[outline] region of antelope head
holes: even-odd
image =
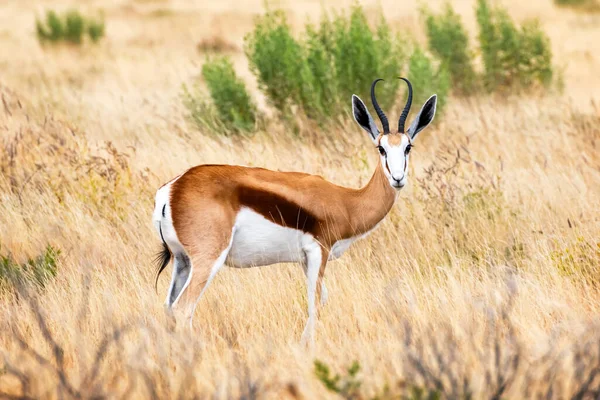
[[[374,120],[361,99],[357,95],[352,95],[353,116],[357,123],[369,134],[379,153],[384,172],[391,186],[399,190],[405,186],[407,179],[409,157],[414,141],[419,133],[432,122],[435,114],[437,99],[437,95],[433,95],[427,100],[405,133],[405,124],[412,102],[412,85],[406,78],[400,78],[408,84],[408,99],[399,119],[397,132],[391,132],[387,118],[377,102],[375,94],[375,86],[380,79],[376,79],[371,85],[371,100],[383,127],[383,133],[380,132]]]

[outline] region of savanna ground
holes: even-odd
[[[314,375],[314,360],[324,361],[333,371],[342,372],[356,359],[360,364],[358,397],[392,396],[415,387],[435,390],[453,399],[471,393],[475,397],[519,398],[542,395],[548,398],[596,397],[600,370],[600,265],[600,107],[595,105],[600,93],[600,16],[556,8],[550,1],[503,1],[516,21],[537,16],[551,39],[556,62],[563,70],[565,91],[450,99],[444,118],[419,136],[412,159],[410,183],[381,227],[326,269],[330,299],[320,316],[314,348],[308,350],[298,343],[306,316],[304,275],[296,264],[244,270],[223,269],[197,308],[193,333],[171,327],[162,306],[169,277],[163,274],[154,292],[152,259],[160,243],[150,222],[155,189],[190,166],[203,163],[229,163],[314,173],[340,184],[359,188],[368,181],[378,159],[365,133],[345,114],[335,127],[323,129],[305,123],[296,136],[278,122],[248,138],[226,138],[202,133],[186,121],[180,86],[197,78],[204,56],[197,43],[221,38],[239,73],[258,96],[242,50],[244,37],[263,8],[262,2],[137,0],[75,2],[10,0],[0,5],[0,174],[0,252],[22,262],[43,252],[48,244],[60,250],[56,276],[41,290],[25,293],[5,292],[0,301],[0,394],[19,398],[106,397],[319,398],[333,396]],[[65,9],[71,6],[106,12],[107,36],[98,46],[41,47],[36,39],[33,20],[47,8]],[[382,8],[392,26],[423,38],[417,4],[388,0],[363,4],[369,13]],[[295,27],[321,14],[324,5],[313,1],[279,2]],[[457,1],[453,4],[474,36],[473,1]],[[336,0],[326,7],[349,7],[352,2]]]

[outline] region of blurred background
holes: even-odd
[[[81,397],[152,398],[412,398],[594,398],[600,390],[598,332],[600,257],[600,157],[597,152],[600,136],[600,3],[596,0],[471,0],[415,2],[372,1],[187,1],[165,0],[79,1],[4,1],[0,6],[0,347],[0,395],[28,398]],[[169,279],[162,275],[155,293],[152,260],[160,242],[151,224],[154,192],[165,182],[197,163],[226,163],[312,173],[339,184],[357,188],[367,183],[379,158],[368,137],[351,119],[351,94],[359,94],[368,106],[370,83],[381,76],[377,95],[393,126],[405,102],[406,88],[397,76],[409,77],[415,89],[414,111],[434,92],[440,100],[434,125],[418,137],[411,160],[409,184],[379,229],[326,269],[330,300],[321,313],[315,345],[309,351],[298,344],[306,313],[304,275],[296,264],[244,270],[223,269],[198,306],[193,333],[173,327],[161,308]]]

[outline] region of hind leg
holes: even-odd
[[[173,288],[172,307],[180,311],[191,327],[195,309],[202,296],[215,276],[224,264],[232,244],[233,234],[230,230],[228,237],[221,235],[207,234],[201,239],[196,241],[191,248],[190,255],[187,262],[182,262],[181,273],[181,277],[176,276],[173,282]],[[176,295],[175,290],[181,288]],[[179,283],[185,280],[185,284]]]
[[[191,261],[187,254],[183,251],[175,254],[174,259],[173,271],[170,286],[165,301],[165,305],[170,309],[175,305],[182,293],[189,283],[189,279],[191,276],[191,270],[192,266]]]

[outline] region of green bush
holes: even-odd
[[[259,86],[275,108],[281,111],[286,111],[291,104],[300,102],[301,95],[300,90],[304,84],[302,70],[304,66],[303,59],[303,49],[299,42],[294,39],[289,26],[282,11],[267,12],[263,17],[258,18],[253,32],[246,36],[245,50],[249,61],[251,70],[256,76]]]
[[[254,129],[257,118],[257,110],[244,84],[237,76],[230,60],[226,57],[220,57],[206,61],[202,68],[202,75],[208,89],[210,100],[200,91],[191,92],[184,86],[184,103],[188,109],[191,120],[200,128],[207,128],[216,133],[225,134],[233,132],[247,132]]]
[[[211,103],[209,98],[199,85],[194,85],[190,90],[185,83],[182,87],[182,95],[183,103],[187,111],[187,117],[197,128],[202,129],[207,128],[211,133],[224,134],[228,133],[223,125],[218,118],[215,107]]]
[[[336,85],[339,89],[338,100],[345,108],[352,94],[356,93],[363,98],[369,98],[369,89],[373,79],[378,77],[387,78],[388,82],[378,88],[377,98],[381,106],[385,109],[389,108],[396,99],[396,94],[400,81],[394,78],[400,75],[403,59],[403,52],[399,51],[400,47],[396,39],[392,36],[391,29],[382,15],[376,29],[371,29],[362,8],[355,6],[347,20],[342,13],[333,22],[334,32],[334,57],[336,76]]]
[[[580,6],[590,2],[589,1],[589,0],[554,0],[555,3],[559,5],[567,5]]]
[[[58,41],[62,39],[64,35],[64,30],[63,23],[55,11],[49,10],[46,14],[46,19],[45,23],[36,18],[36,30],[38,37],[40,41],[49,41],[54,42]]]
[[[323,385],[330,391],[339,395],[345,399],[350,399],[359,398],[361,382],[357,379],[357,375],[360,370],[360,364],[355,360],[350,367],[348,367],[345,375],[340,377],[339,373],[333,376],[328,365],[320,361],[316,360],[314,363],[314,371],[316,376]]]
[[[105,34],[105,24],[103,19],[88,19],[87,27],[87,31],[90,38],[94,43],[98,42]]]
[[[470,94],[483,86],[490,91],[496,91],[527,88],[533,86],[549,87],[556,77],[552,65],[552,56],[549,39],[540,27],[538,21],[528,21],[519,27],[514,23],[505,9],[489,5],[489,0],[477,0],[476,15],[479,28],[479,46],[481,51],[484,70],[481,76],[475,72],[473,65],[473,56],[469,46],[468,35],[458,15],[448,3],[441,14],[432,14],[427,9],[423,11],[430,51],[441,60],[446,67],[452,79],[453,90],[459,94]]]
[[[506,10],[498,7],[492,7],[487,0],[478,0],[476,10],[477,21],[479,26],[479,38],[484,67],[484,84],[490,90],[499,90],[503,88],[526,87],[537,85],[547,87],[552,83],[553,77],[552,56],[549,39],[541,29],[537,21],[526,22],[521,28],[517,27],[508,14]]]
[[[348,108],[348,102],[354,92],[368,99],[371,82],[378,77],[388,78],[388,83],[379,87],[378,98],[382,107],[390,107],[394,102],[399,83],[395,78],[400,74],[404,58],[398,38],[393,35],[389,26],[382,16],[376,28],[370,27],[363,9],[359,6],[354,6],[349,15],[341,14],[330,17],[325,15],[317,26],[308,23],[299,38],[294,37],[282,11],[270,11],[258,18],[254,30],[246,38],[245,49],[252,71],[257,78],[261,90],[277,110],[286,116],[293,109],[299,109],[310,119],[321,120],[336,116]]]
[[[600,11],[600,1],[596,0],[554,0],[554,3],[560,6],[564,6],[573,7],[585,11],[589,11],[596,12]]]
[[[548,87],[555,79],[549,40],[536,21],[531,21],[517,27],[504,9],[490,6],[488,0],[477,0],[476,16],[479,27],[479,39],[484,69],[483,73],[476,73],[468,35],[458,14],[448,4],[440,15],[424,10],[429,52],[400,40],[382,15],[374,28],[370,24],[362,7],[355,5],[349,13],[327,14],[316,24],[307,23],[299,36],[294,35],[282,10],[269,11],[257,18],[254,30],[245,37],[245,51],[251,71],[256,77],[259,88],[284,120],[294,122],[292,116],[298,114],[320,123],[347,114],[348,100],[353,93],[368,99],[370,95],[370,86],[374,79],[381,77],[388,81],[378,89],[378,98],[382,108],[389,109],[398,99],[398,88],[401,82],[395,78],[406,72],[415,90],[415,103],[422,104],[433,92],[438,94],[438,110],[442,112],[451,88],[455,93],[466,95],[473,93],[484,87],[491,91],[536,86]],[[198,94],[185,89],[184,98],[193,120],[199,125],[213,127],[227,126],[229,130],[243,131],[251,129],[256,119],[256,109],[243,85],[236,77],[229,63],[216,62],[214,69],[208,63],[203,72],[213,101],[209,104]]]
[[[341,398],[349,400],[368,399],[376,400],[383,399],[422,400],[438,400],[442,398],[442,393],[437,389],[431,389],[414,385],[401,384],[394,388],[390,388],[387,384],[382,388],[378,389],[375,395],[368,398],[361,388],[362,384],[357,375],[360,371],[360,364],[356,360],[348,367],[343,375],[337,374],[333,375],[328,365],[318,360],[314,360],[314,373],[317,378],[330,392],[335,393]]]
[[[468,34],[462,23],[460,16],[455,12],[449,4],[446,4],[444,12],[440,14],[436,15],[424,10],[427,37],[430,51],[434,54],[445,64],[452,79],[452,83],[455,89],[461,94],[471,94],[476,88],[478,83],[476,74],[473,67],[473,55],[470,50]]]
[[[304,106],[304,111],[308,117],[314,119],[334,116],[337,111],[337,107],[331,107],[331,100],[338,98],[338,89],[336,79],[336,72],[332,67],[334,63],[333,31],[331,22],[324,17],[318,30],[311,25],[306,25],[306,37],[304,42],[305,48],[305,62],[304,75],[309,82],[305,87],[301,101]]]
[[[74,44],[80,44],[84,33],[85,19],[79,12],[75,10],[70,10],[65,15],[65,23],[64,38],[65,40]]]
[[[73,44],[81,44],[86,33],[94,43],[104,36],[105,25],[103,20],[99,19],[97,20],[84,17],[78,10],[69,10],[60,17],[53,9],[46,12],[45,22],[36,18],[36,31],[39,41],[43,43],[49,42],[56,43],[63,41]]]
[[[42,254],[38,255],[36,258],[30,259],[25,263],[19,264],[15,261],[10,254],[6,256],[0,254],[0,290],[13,289],[15,285],[27,285],[32,284],[40,288],[44,288],[48,280],[56,276],[58,259],[61,251],[48,245]]]
[[[437,103],[436,115],[441,115],[446,104],[449,91],[451,86],[450,77],[446,64],[441,64],[436,68],[434,63],[421,48],[417,46],[413,52],[409,60],[409,65],[408,78],[412,84],[414,92],[413,102],[415,110],[418,110],[433,93],[438,94]]]

